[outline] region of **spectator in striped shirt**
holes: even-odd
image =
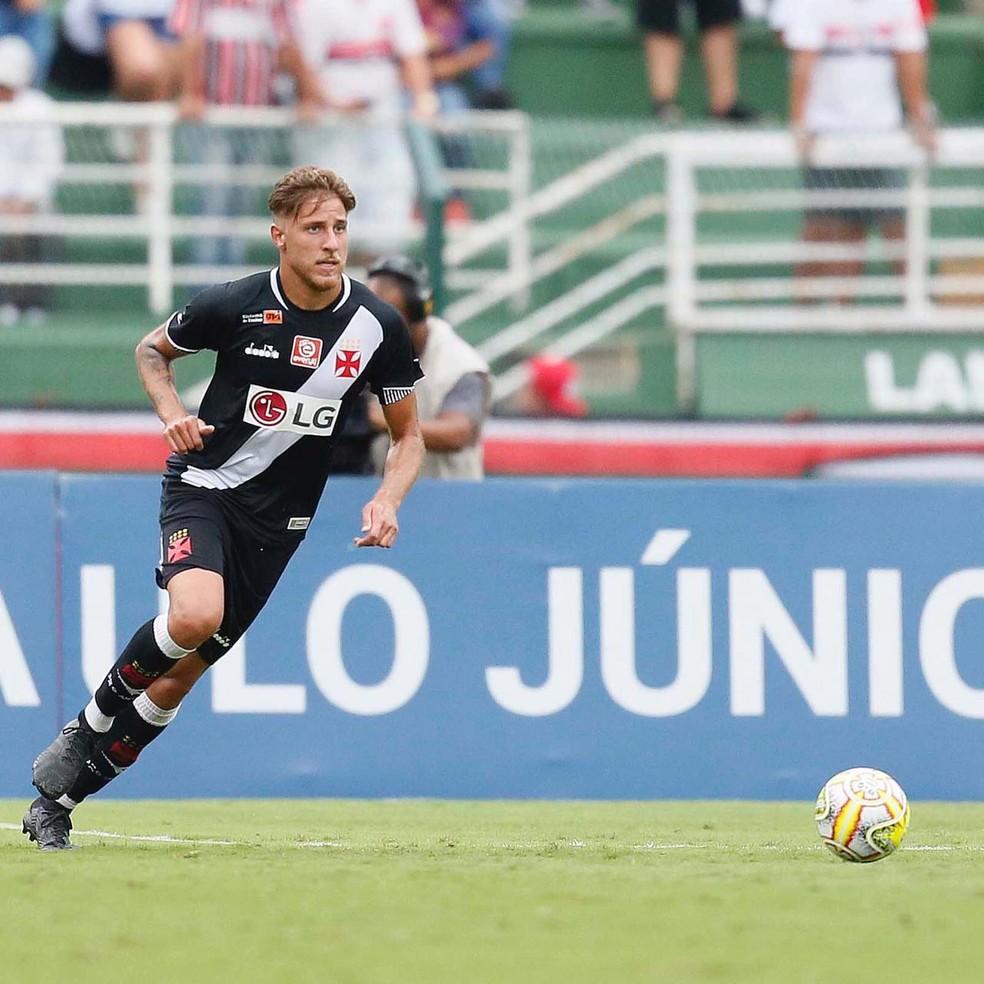
[[[263,195],[256,188],[243,182],[239,170],[243,165],[273,163],[283,154],[278,145],[279,132],[257,128],[210,125],[204,119],[208,107],[260,107],[277,105],[276,77],[280,70],[293,78],[296,88],[298,118],[303,122],[313,121],[321,111],[322,101],[317,80],[304,61],[299,44],[299,28],[293,0],[176,0],[170,27],[180,39],[182,52],[179,105],[182,118],[193,124],[186,129],[190,158],[208,169],[202,180],[201,212],[206,216],[233,217],[263,212]],[[204,236],[195,238],[192,253],[194,262],[208,266],[245,263],[246,239],[240,236]]]

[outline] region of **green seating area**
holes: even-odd
[[[516,23],[509,79],[523,109],[536,116],[573,116],[606,117],[649,116],[650,108],[640,41],[631,13],[631,4],[621,3],[623,14],[618,20],[600,20],[583,15],[576,0],[537,0]],[[945,122],[956,123],[984,118],[984,18],[949,13],[938,16],[931,28],[931,88]],[[741,77],[743,96],[751,104],[778,120],[785,119],[787,56],[766,24],[750,21],[742,26]],[[690,119],[699,120],[705,114],[704,85],[696,44],[688,44],[681,79],[680,103]],[[941,12],[955,5],[940,3]]]
[[[521,107],[533,116],[534,187],[539,187],[604,149],[604,121],[610,120],[613,142],[632,132],[645,132],[650,115],[640,41],[625,1],[619,19],[599,20],[585,16],[570,0],[536,0],[516,23],[508,81]],[[55,287],[56,315],[42,328],[0,328],[0,402],[4,405],[143,407],[143,396],[132,370],[132,346],[158,317],[147,311],[143,287]],[[584,387],[598,415],[672,417],[677,413],[674,345],[660,312],[650,312],[625,327],[599,351],[582,355]],[[945,123],[954,124],[984,120],[984,20],[949,13],[938,18],[932,29],[932,89]],[[781,126],[785,114],[786,56],[764,24],[750,23],[743,26],[742,84],[745,98]],[[617,186],[584,202],[572,213],[544,217],[533,228],[534,253],[539,253],[640,195],[664,190],[662,170],[651,166],[621,175]],[[663,219],[646,222],[601,248],[582,263],[572,264],[538,284],[532,293],[533,305],[542,305],[610,263],[662,238]],[[112,260],[143,262],[144,243],[68,238],[65,258],[74,261]],[[689,119],[703,126],[703,79],[694,44],[688,46],[681,101]],[[735,231],[744,242],[755,237],[758,217],[715,216],[700,234],[725,243]],[[466,325],[464,333],[475,342],[487,337],[514,316],[504,305]],[[978,212],[950,213],[946,235],[977,235]],[[592,135],[569,151],[562,148],[560,138],[578,133],[578,120]],[[791,214],[783,218],[783,235],[789,235],[799,218]],[[758,233],[765,237],[776,234],[775,219]],[[259,265],[267,261],[261,247],[254,254]]]

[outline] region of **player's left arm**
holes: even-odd
[[[363,507],[361,536],[354,540],[357,547],[372,546],[391,548],[399,531],[396,512],[419,475],[424,455],[424,443],[418,419],[415,394],[412,393],[393,403],[383,405],[382,411],[390,435],[391,445],[387,455],[381,485],[370,501]]]

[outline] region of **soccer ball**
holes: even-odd
[[[818,795],[815,818],[820,839],[837,857],[854,862],[873,862],[888,856],[900,846],[910,820],[910,810],[906,794],[896,780],[886,773],[873,768],[855,767],[838,773],[826,782]]]

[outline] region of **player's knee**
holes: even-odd
[[[206,603],[202,604],[187,603],[179,606],[172,606],[168,616],[168,631],[174,641],[184,649],[193,650],[215,634],[221,625],[223,614],[222,609]]]

